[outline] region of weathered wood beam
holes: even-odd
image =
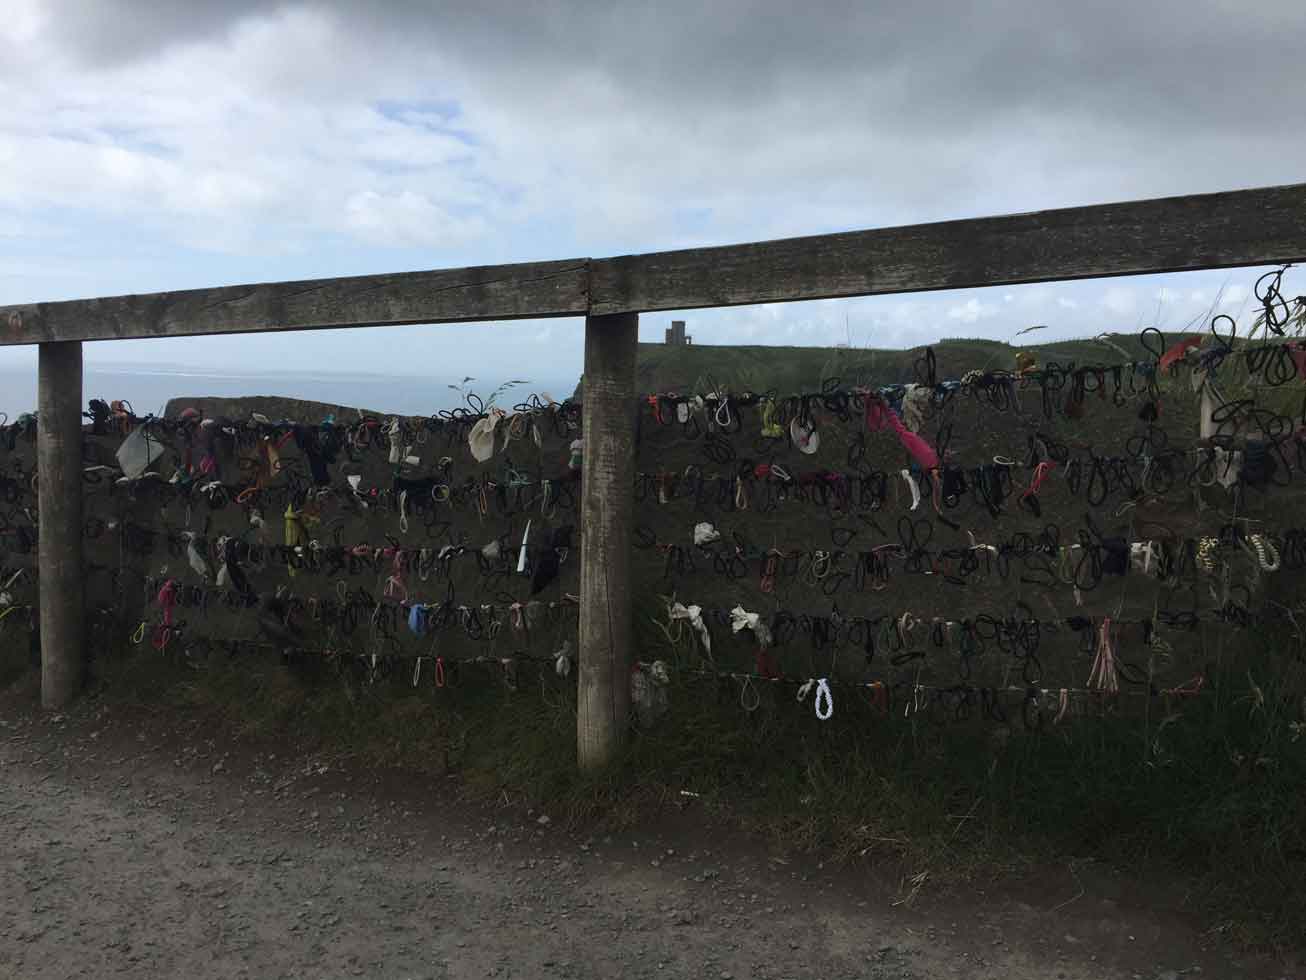
[[[0,345],[73,340],[99,340],[158,337],[585,315],[587,310],[588,259],[571,260],[248,285],[0,307]]]
[[[253,285],[0,307],[0,345],[69,340],[94,340],[588,315],[726,306],[1306,261],[1306,183],[1286,186],[1064,209],[663,253]]]
[[[591,315],[685,309],[1232,267],[1306,261],[1306,183],[1277,187],[1034,212],[1020,214],[594,260],[591,269]]]
[[[41,696],[43,708],[58,710],[68,705],[82,690],[85,668],[85,616],[84,611],[82,433],[81,405],[83,372],[82,347],[77,341],[41,344],[38,366],[37,487],[39,511],[38,548],[41,664],[42,668]]]
[[[589,317],[586,322],[583,384],[580,607],[579,620],[577,745],[579,766],[586,771],[601,768],[614,759],[625,740],[629,705],[633,634],[633,591],[631,577],[632,532],[634,521],[636,359],[638,344],[638,314],[624,314],[611,317]]]

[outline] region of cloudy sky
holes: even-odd
[[[6,0],[0,42],[0,304],[225,284],[653,250],[1300,181],[1306,152],[1300,105],[1306,81],[1306,6],[1299,0],[1098,0],[1094,3],[764,2],[508,2],[168,0]],[[951,336],[1007,337],[1034,323],[1049,324],[1046,337],[1183,325],[1218,303],[1240,311],[1255,274],[1242,271],[685,313],[698,342],[907,346]],[[580,324],[571,320],[90,345],[88,363],[122,361],[502,376],[574,374],[580,367]],[[657,339],[672,313],[644,317],[643,336]],[[32,361],[32,350],[4,350],[0,365]]]

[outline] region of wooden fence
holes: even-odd
[[[0,307],[0,345],[40,344],[38,410],[40,615],[43,705],[59,709],[78,695],[84,676],[81,441],[82,341],[554,317],[585,316],[581,576],[579,643],[578,758],[584,768],[604,765],[620,746],[627,724],[632,615],[630,557],[633,510],[635,369],[639,313],[867,295],[1288,263],[1306,260],[1306,184],[1064,209],[681,251],[213,288]]]

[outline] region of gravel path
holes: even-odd
[[[110,719],[102,708],[56,722],[0,707],[0,977],[365,977],[898,978],[1076,978],[1281,977],[1284,969],[1224,958],[1181,922],[1092,894],[1076,895],[1076,880],[1064,871],[1041,904],[995,894],[895,908],[896,889],[772,853],[754,842],[729,843],[719,831],[679,827],[588,839],[563,834],[548,817],[507,805],[494,813],[440,801],[450,787],[341,770],[317,760],[225,750],[199,736]]]

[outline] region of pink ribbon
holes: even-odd
[[[924,470],[931,470],[938,468],[939,462],[936,451],[922,438],[906,429],[897,414],[892,411],[878,395],[868,394],[866,398],[865,420],[869,431],[881,431],[886,425],[893,430],[902,445]]]

